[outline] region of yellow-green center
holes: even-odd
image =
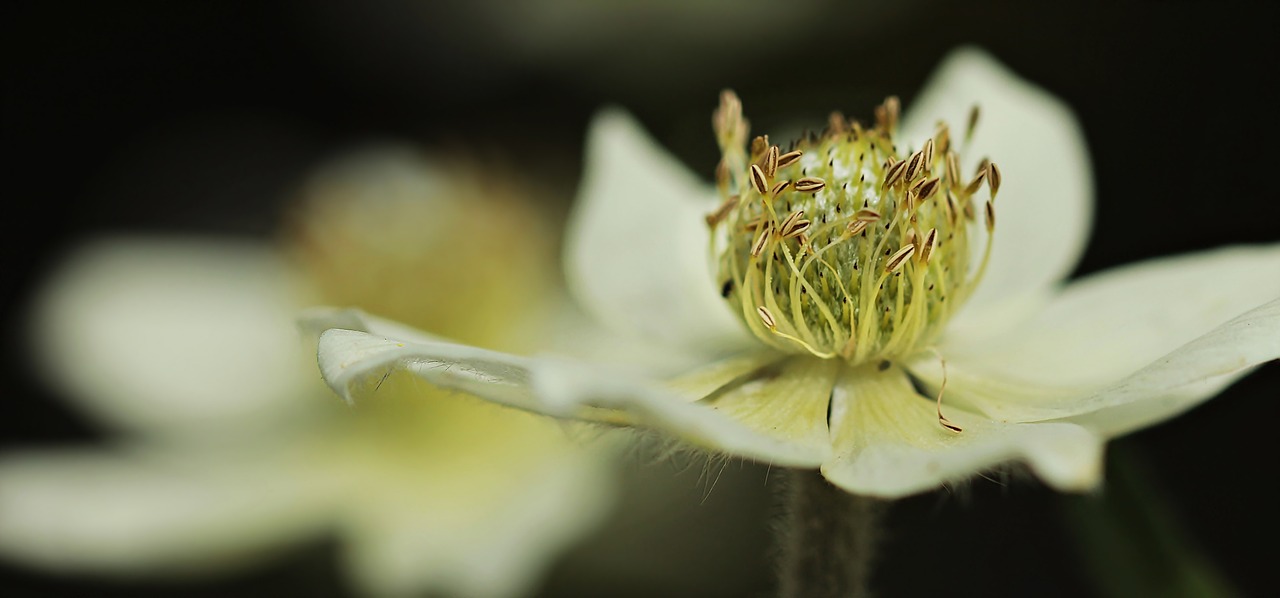
[[[835,113],[822,134],[811,134],[783,149],[760,136],[746,146],[747,125],[737,98],[727,91],[713,119],[724,156],[717,177],[724,203],[706,219],[713,228],[713,250],[717,256],[722,295],[756,337],[781,350],[847,360],[851,364],[901,357],[928,347],[980,278],[982,267],[971,272],[971,244],[981,220],[989,233],[995,222],[992,202],[979,203],[974,196],[986,182],[994,199],[1000,180],[999,168],[985,159],[967,181],[959,171],[960,159],[945,123],[916,151],[899,152],[893,137],[899,112],[893,97],[877,110],[877,126],[868,129]],[[991,247],[988,234],[982,265]]]

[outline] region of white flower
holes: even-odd
[[[470,179],[433,173],[418,156],[398,150],[358,155],[320,172],[290,232],[291,251],[233,239],[121,238],[91,243],[70,257],[43,294],[34,330],[49,377],[86,411],[121,431],[113,447],[20,451],[0,456],[0,554],[55,569],[121,574],[151,574],[222,568],[245,563],[283,546],[334,533],[356,588],[369,595],[406,595],[431,590],[462,596],[511,596],[528,592],[558,553],[601,522],[613,498],[611,448],[597,444],[589,452],[558,423],[405,380],[388,379],[376,398],[350,409],[320,384],[293,325],[299,308],[317,297],[359,301],[393,313],[436,312],[422,324],[480,341],[520,347],[531,323],[545,317],[538,280],[550,280],[549,240],[529,216],[532,207],[483,195]],[[444,249],[457,250],[446,264],[433,257]],[[469,243],[502,234],[507,242]],[[511,297],[484,297],[496,289]]]
[[[819,468],[829,481],[851,492],[891,498],[920,492],[1011,461],[1021,461],[1053,488],[1080,492],[1099,484],[1104,440],[1168,419],[1211,397],[1257,365],[1280,356],[1280,245],[1227,248],[1130,266],[1064,283],[1083,249],[1091,221],[1092,182],[1083,137],[1069,109],[975,50],[960,50],[948,58],[899,126],[890,102],[876,130],[854,130],[835,122],[835,134],[802,146],[808,153],[786,173],[819,177],[782,186],[785,158],[763,141],[747,155],[738,106],[730,96],[715,119],[726,161],[719,177],[722,198],[657,148],[630,118],[613,110],[600,115],[591,129],[586,173],[570,236],[565,268],[578,298],[603,324],[635,343],[655,343],[686,359],[690,373],[668,382],[624,376],[592,364],[550,356],[525,358],[443,342],[409,342],[378,324],[337,323],[320,338],[320,367],[331,387],[348,397],[364,397],[370,384],[394,369],[504,404],[561,417],[658,428],[707,449],[790,467]],[[863,237],[841,199],[861,192],[859,171],[871,177],[870,206],[888,210],[876,237]],[[1001,166],[977,169],[1001,201],[980,202],[948,169],[968,173],[987,155]],[[999,217],[981,285],[968,257],[969,243],[946,243],[972,234],[979,252],[995,212]],[[961,128],[942,135],[936,122],[963,123],[975,103],[983,115],[970,141]],[[799,261],[832,248],[858,257],[833,265],[814,259],[805,279]],[[855,149],[876,143],[887,161],[864,160]],[[907,147],[936,156],[919,172]],[[947,167],[948,137],[960,151],[962,163]],[[817,277],[829,274],[847,285],[824,291]],[[956,196],[928,188],[931,172]],[[876,296],[879,281],[899,300]],[[895,148],[883,136],[897,127]],[[852,274],[858,262],[872,277]],[[764,271],[774,254],[778,270]]]

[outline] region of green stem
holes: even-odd
[[[875,499],[853,495],[828,483],[817,470],[790,470],[783,499],[784,511],[779,531],[780,567],[779,594],[782,598],[862,598],[870,596],[869,584],[877,535],[877,521],[886,503]]]

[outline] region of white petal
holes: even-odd
[[[0,554],[55,570],[142,574],[222,568],[272,548],[318,533],[329,515],[331,492],[296,462],[271,453],[225,458],[208,454],[186,455],[167,450],[162,453],[96,453],[72,451],[9,454],[0,463]]]
[[[544,410],[530,390],[532,359],[446,342],[415,342],[396,340],[377,335],[342,329],[330,329],[320,335],[318,357],[321,375],[333,390],[349,402],[376,393],[383,380],[396,370],[407,371],[442,387],[462,391],[505,405],[535,412]]]
[[[1230,248],[1150,261],[1107,271],[1075,282],[1028,322],[1004,335],[979,344],[944,347],[952,377],[948,392],[955,400],[971,404],[991,416],[1006,421],[1031,421],[1075,416],[1139,400],[1134,390],[1097,392],[1110,385],[1137,386],[1153,403],[1133,409],[1151,410],[1144,416],[1120,417],[1116,413],[1090,418],[1101,429],[1113,434],[1170,416],[1207,398],[1261,362],[1280,357],[1275,348],[1280,332],[1266,307],[1237,322],[1232,318],[1280,295],[1280,245]],[[1144,367],[1168,372],[1160,384],[1134,381]],[[912,369],[936,385],[940,380],[940,371],[927,360]],[[1184,355],[1176,372],[1160,367],[1176,355]]]
[[[678,394],[653,384],[594,366],[558,358],[527,358],[448,343],[414,343],[393,340],[354,331],[336,329],[327,331],[320,336],[319,358],[322,375],[334,390],[349,400],[377,392],[378,385],[392,370],[405,370],[435,385],[461,391],[508,406],[559,417],[642,425],[665,430],[703,447],[745,457],[786,465],[816,465],[821,456],[800,445],[762,436],[702,405],[692,404]]]
[[[715,207],[715,190],[696,178],[650,139],[635,120],[619,110],[600,112],[590,129],[583,183],[569,226],[566,244],[566,273],[573,292],[594,316],[623,333],[680,347],[715,349],[749,343],[745,330],[720,300],[709,254],[709,231],[703,216]]]
[[[483,465],[489,471],[453,472],[447,477],[426,472],[400,471],[395,479],[373,480],[342,520],[344,547],[353,578],[369,595],[403,596],[420,594],[425,588],[443,591],[450,595],[499,598],[526,594],[564,549],[601,523],[614,499],[607,459],[593,457],[583,450],[556,455],[539,455],[535,463],[518,452]],[[436,459],[448,459],[451,455],[429,455]],[[457,446],[456,451],[468,452],[469,446]]]
[[[970,108],[979,103],[981,114],[972,142],[962,153],[964,174],[969,177],[980,159],[987,157],[999,165],[1003,180],[996,206],[996,226],[993,251],[986,277],[949,329],[949,333],[970,336],[987,333],[1034,308],[1052,288],[1071,272],[1083,251],[1092,219],[1093,181],[1083,133],[1069,108],[1046,92],[1021,79],[979,49],[967,48],[950,53],[919,97],[909,108],[903,127],[906,138],[919,148],[941,118],[950,124],[952,139],[961,144]]]
[[[813,454],[825,458],[830,454],[831,438],[827,425],[827,413],[833,387],[842,364],[838,361],[800,357],[780,361],[751,379],[740,380],[739,384],[726,388],[703,400],[702,404],[707,405],[762,435],[801,446]]]
[[[48,379],[87,410],[113,424],[144,429],[202,429],[217,420],[263,419],[301,406],[301,395],[315,386],[306,373],[306,353],[292,327],[294,305],[292,274],[267,246],[234,240],[162,239],[110,239],[88,244],[72,255],[37,297],[31,332],[39,362]]]
[[[1071,418],[1113,436],[1161,421],[1178,414],[1211,397],[1261,363],[1280,359],[1280,298],[1246,313],[1181,347],[1122,380],[1094,394],[1082,402],[1083,415]]]
[[[903,371],[895,367],[881,372],[866,367],[850,371],[838,384],[833,395],[831,420],[835,457],[821,467],[824,476],[834,484],[855,493],[888,498],[901,497],[960,481],[1010,461],[1024,461],[1043,481],[1062,491],[1084,491],[1096,486],[1101,477],[1102,441],[1084,428],[1071,423],[1001,424],[945,404],[945,415],[965,430],[955,434],[939,426],[932,401],[917,394]]]

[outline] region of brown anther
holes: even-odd
[[[899,99],[895,96],[888,96],[881,106],[876,109],[877,124],[886,131],[891,133],[895,130],[898,123],[901,108]]]
[[[969,113],[966,126],[965,139],[967,141],[971,139],[979,120],[980,114],[979,106],[975,103],[972,107]]]
[[[769,147],[768,137],[767,136],[758,136],[753,139],[750,146],[750,155],[754,160],[757,156],[761,156]]]
[[[868,223],[866,221],[856,220],[851,222],[846,226],[847,232],[849,236],[856,236],[865,231]]]
[[[796,221],[789,226],[784,225],[782,232],[782,238],[786,239],[798,236],[805,236],[802,234],[809,229],[811,225],[811,221],[806,219]],[[807,238],[801,242],[807,245]]]
[[[928,200],[939,188],[940,180],[936,177],[924,179],[912,185],[911,190],[917,194],[920,202]]]
[[[950,150],[950,135],[949,126],[944,122],[940,121],[937,126],[937,132],[934,137],[938,150],[943,152],[944,154]]]
[[[709,226],[713,228],[726,218],[739,201],[739,197],[735,195],[727,198],[711,213],[706,216],[706,221]]]
[[[776,323],[770,311],[765,306],[759,306],[757,309],[757,313],[766,327],[772,330],[776,328]]]
[[[736,133],[736,129],[742,124],[742,106],[741,102],[734,92],[726,89],[721,93],[719,106],[713,113],[713,126],[719,136],[726,137]]]
[[[924,165],[924,158],[923,151],[917,151],[910,156],[907,161],[906,171],[904,173],[904,180],[908,182],[913,181],[920,173],[923,169]]]
[[[887,167],[887,171],[884,180],[882,184],[882,188],[888,188],[894,185],[903,178],[903,175],[906,169],[906,161],[901,162],[896,162]]]
[[[803,152],[799,150],[794,150],[778,156],[778,167],[781,168],[787,167],[797,161],[803,154]]]
[[[779,229],[782,236],[787,236],[788,229],[794,225],[798,221],[804,217],[804,210],[799,210],[788,215],[784,220]]]
[[[854,213],[855,219],[866,222],[874,222],[880,219],[881,215],[879,212],[871,209],[861,209]]]
[[[804,177],[795,181],[793,185],[796,191],[808,193],[809,192],[817,192],[823,189],[826,183],[823,179],[815,177]]]
[[[997,166],[994,162],[989,162],[986,168],[988,185],[990,190],[991,199],[994,200],[999,190],[1002,180],[1002,176]]]
[[[784,180],[776,183],[774,185],[770,190],[770,195],[775,197],[784,191],[787,187],[791,185],[791,180]]]
[[[980,170],[973,180],[967,186],[963,192],[967,195],[973,195],[980,189],[986,177],[987,170]]]
[[[921,253],[919,257],[919,260],[922,264],[927,265],[936,246],[937,234],[937,228],[932,228],[926,235],[924,242],[921,248]]]
[[[986,227],[989,233],[993,231],[995,224],[995,215],[994,206],[992,202],[989,201],[985,203],[986,213]]]
[[[961,183],[960,178],[960,169],[958,157],[954,152],[948,151],[945,156],[945,168],[944,173],[948,183],[948,187],[953,189],[959,187]]]
[[[769,180],[775,177],[778,166],[780,152],[778,146],[772,144],[766,151],[763,161],[763,170],[765,175]]]
[[[759,165],[753,164],[750,167],[750,174],[753,188],[761,195],[765,195],[768,190],[767,181],[763,172]]]
[[[963,208],[963,213],[967,220],[971,221],[975,221],[975,212],[973,206],[974,202],[966,198]]]
[[[838,111],[834,111],[829,115],[828,124],[828,131],[832,134],[837,135],[841,135],[848,131],[848,122],[844,115]]]
[[[935,142],[932,138],[925,141],[925,142],[921,150],[923,161],[922,165],[925,169],[929,169],[933,163]]]
[[[959,209],[956,203],[954,196],[950,190],[945,191],[945,202],[947,213],[947,218],[950,225],[954,226],[959,215]]]
[[[892,273],[899,269],[905,261],[911,257],[914,253],[916,248],[913,244],[908,244],[901,248],[889,258],[885,270],[886,273]]]
[[[762,252],[771,233],[771,227],[767,225],[760,229],[754,242],[751,251],[751,257],[758,257]]]

